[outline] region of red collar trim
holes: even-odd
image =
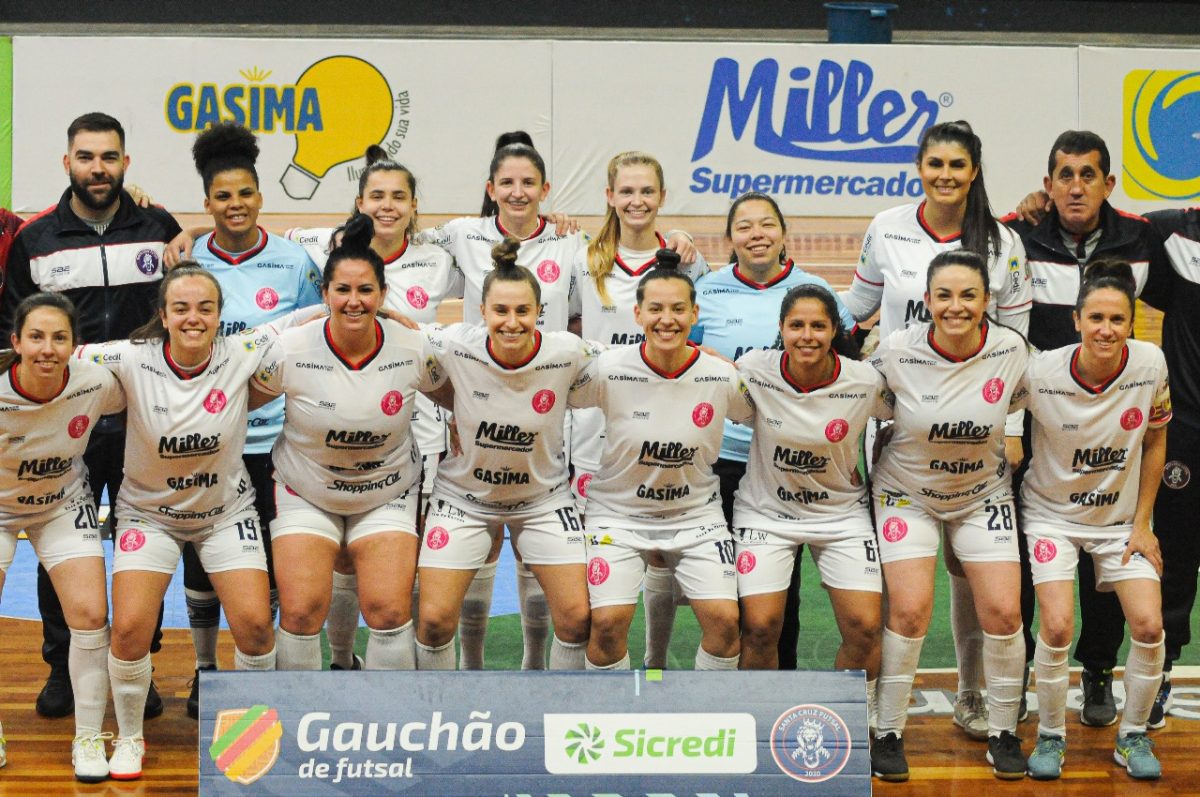
[[[545,217],[539,215],[539,224],[531,234],[527,237],[517,239],[523,242],[531,240],[538,237],[545,229],[547,225],[547,221]],[[503,236],[516,238],[516,236],[505,229],[501,223],[498,214],[495,218],[496,227]]]
[[[402,247],[393,255],[383,261],[385,265],[389,265],[399,260],[406,252],[410,244],[410,239],[406,234]]]
[[[511,365],[502,362],[494,353],[490,336],[486,341],[486,351],[493,361],[500,367],[506,370],[517,370],[529,364],[539,354],[542,343],[541,331],[534,329],[534,345],[530,354],[526,359],[519,363]]]
[[[207,248],[212,255],[225,262],[232,265],[239,265],[251,259],[259,254],[266,248],[268,241],[268,233],[259,225],[258,230],[260,235],[259,242],[252,248],[235,256],[218,247],[215,243],[215,232],[208,237]]]
[[[810,385],[802,385],[793,379],[787,369],[789,358],[788,352],[783,352],[780,361],[780,372],[783,379],[794,389],[798,392],[807,394],[830,385],[838,380],[841,370],[841,360],[836,354],[830,353],[834,360],[834,369],[830,378],[825,381]]]
[[[692,350],[691,355],[684,365],[674,372],[667,372],[662,370],[649,360],[646,353],[646,343],[642,342],[639,346],[639,353],[644,364],[657,375],[665,379],[674,380],[681,376],[695,364],[701,355],[700,350],[690,340],[687,344]]]
[[[643,275],[656,261],[656,257],[652,256],[651,258],[635,268],[631,268],[623,259],[618,252],[614,259],[615,264],[630,276],[638,277]],[[666,241],[660,233],[654,232],[659,243],[659,248],[666,248]]]
[[[62,384],[54,395],[47,399],[40,399],[30,394],[20,385],[17,373],[18,363],[13,363],[9,371],[10,383],[14,391],[22,397],[30,401],[41,404],[47,404],[60,396],[67,386],[69,379],[69,366],[65,367]]]
[[[209,355],[202,364],[193,370],[186,370],[175,362],[170,351],[170,344],[169,340],[163,340],[163,352],[164,358],[169,369],[180,379],[184,381],[188,381],[205,372],[211,360],[212,352],[211,343]]]
[[[354,371],[359,371],[363,369],[373,361],[382,349],[384,340],[383,330],[377,318],[374,323],[376,339],[374,348],[364,357],[357,362],[353,361],[336,346],[330,331],[330,320],[324,322],[323,334],[326,344],[338,360],[348,369]]]
[[[940,348],[937,344],[934,338],[934,328],[931,323],[927,334],[927,342],[934,352],[948,361],[958,363],[965,362],[979,354],[986,344],[989,330],[989,326],[986,316],[980,327],[981,331],[979,347],[965,357],[960,357],[950,353]]]
[[[793,267],[793,261],[789,259],[784,265],[780,273],[766,283],[760,283],[744,275],[736,263],[733,267],[733,275],[744,284],[757,290],[765,290],[770,288],[784,280],[790,275]]]
[[[944,237],[940,236],[932,230],[925,220],[924,211],[926,202],[922,201],[917,209],[917,217],[918,223],[925,232],[929,236],[939,243],[948,243],[956,241],[961,238],[961,231],[952,235]]]
[[[1070,374],[1073,380],[1083,389],[1089,393],[1095,395],[1102,394],[1115,382],[1119,379],[1125,369],[1128,362],[1129,353],[1127,343],[1123,347],[1119,366],[1113,374],[1101,382],[1094,385],[1087,382],[1082,376],[1078,369],[1078,360],[1083,346],[1078,346],[1072,354],[1070,361]]]

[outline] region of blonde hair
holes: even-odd
[[[606,279],[613,267],[621,232],[619,219],[613,207],[608,205],[600,233],[589,243],[587,259],[590,273],[594,281],[602,304],[609,306],[611,302],[605,286]],[[657,175],[660,193],[665,185],[662,167],[658,160],[648,153],[637,151],[629,151],[618,154],[610,160],[607,169],[607,184],[610,191],[614,186],[618,171],[622,167],[643,165],[652,167]]]

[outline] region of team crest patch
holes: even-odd
[[[556,399],[554,392],[547,389],[537,391],[531,400],[532,407],[538,414],[546,414],[555,406]]]
[[[906,521],[898,517],[889,517],[884,522],[882,526],[882,536],[889,542],[897,542],[903,539],[907,534],[908,529]]]
[[[849,430],[849,425],[847,421],[843,419],[836,419],[829,422],[825,429],[825,437],[831,442],[839,442],[845,438]]]
[[[1033,549],[1033,557],[1040,563],[1047,563],[1051,561],[1056,557],[1057,552],[1057,548],[1053,541],[1045,539],[1040,539],[1035,542]]]
[[[250,708],[219,711],[216,716],[209,753],[210,758],[221,772],[231,781],[244,785],[250,785],[269,772],[278,759],[283,730],[276,710],[264,705],[257,705]]]
[[[433,550],[439,550],[445,547],[449,541],[449,533],[444,527],[436,526],[426,532],[426,546]]]
[[[218,413],[226,407],[227,403],[227,399],[222,390],[214,389],[210,391],[203,404],[206,411],[212,414]]]
[[[559,277],[561,272],[558,264],[552,260],[545,260],[538,264],[536,271],[539,279],[545,283],[554,283]]]
[[[1127,410],[1120,415],[1120,423],[1122,428],[1128,431],[1138,428],[1141,424],[1143,420],[1143,415],[1140,409],[1135,407]]]
[[[255,300],[257,305],[264,310],[272,310],[279,304],[279,295],[275,290],[269,287],[263,287],[256,294]]]
[[[579,476],[576,482],[576,491],[581,498],[586,498],[588,493],[588,488],[593,477],[593,474],[585,473]]]
[[[118,544],[120,550],[127,552],[132,552],[140,549],[144,546],[146,539],[144,533],[137,529],[126,529],[120,536]]]
[[[702,402],[694,407],[692,414],[692,419],[696,426],[702,428],[708,426],[714,418],[715,411],[712,405],[706,402]]]
[[[78,439],[86,432],[90,425],[90,419],[85,415],[80,415],[71,419],[67,426],[67,430],[70,437],[74,439]]]
[[[836,712],[817,704],[807,704],[792,707],[775,721],[770,738],[771,752],[776,764],[783,773],[796,780],[808,783],[819,783],[837,776],[848,762],[851,750],[851,740],[847,724]]]
[[[146,248],[138,251],[135,257],[135,263],[139,271],[147,276],[152,276],[158,271],[160,262],[158,253],[153,250]]]
[[[381,411],[388,416],[392,416],[400,412],[403,405],[403,396],[399,391],[393,390],[385,394],[381,401]]]
[[[594,586],[598,586],[604,583],[608,578],[610,574],[610,566],[606,560],[600,557],[594,557],[587,562],[587,577],[588,583]]]
[[[745,575],[753,571],[756,565],[756,557],[751,551],[742,551],[738,556],[736,562],[736,568],[739,574]]]
[[[997,403],[1002,397],[1005,385],[1002,379],[997,377],[988,380],[983,387],[982,394],[984,400],[991,404]]]
[[[1185,463],[1176,460],[1165,463],[1162,479],[1164,485],[1169,488],[1178,490],[1182,489],[1188,485],[1190,481],[1190,469]]]
[[[416,309],[423,309],[429,304],[429,295],[421,286],[413,286],[408,289],[406,293],[406,298],[410,305]]]

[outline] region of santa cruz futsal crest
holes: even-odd
[[[770,738],[771,753],[779,769],[792,778],[807,783],[818,783],[831,779],[841,772],[850,758],[851,740],[847,725],[836,712],[817,704],[804,704],[792,708],[780,715],[773,725]]]
[[[270,771],[279,757],[282,728],[276,710],[264,705],[257,705],[247,709],[225,710],[218,712],[215,720],[209,756],[219,770],[231,781],[245,785],[251,784]]]

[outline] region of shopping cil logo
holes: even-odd
[[[1124,129],[1123,134],[1123,188],[1130,198],[1148,200],[1190,200],[1200,197],[1200,72],[1175,70],[1133,70],[1125,76],[1123,90]]]
[[[282,727],[275,709],[260,704],[252,707],[219,711],[215,719],[209,754],[210,758],[220,772],[233,782],[245,785],[252,784],[270,771],[279,758]]]

